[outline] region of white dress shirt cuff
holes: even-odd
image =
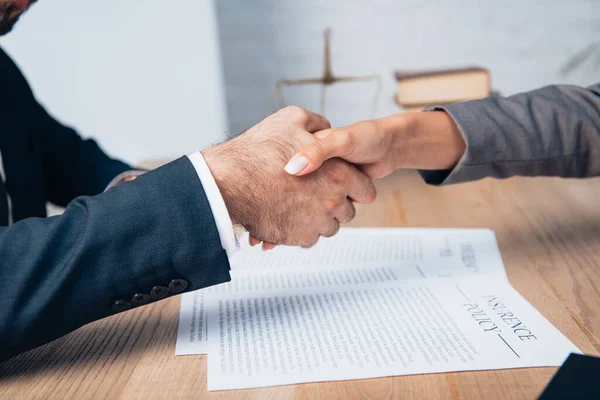
[[[209,203],[213,214],[219,235],[223,249],[225,249],[228,257],[231,257],[240,247],[234,231],[232,222],[222,196],[219,189],[205,160],[199,151],[187,156],[194,167],[200,180]]]

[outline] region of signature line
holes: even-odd
[[[501,335],[502,334],[498,334],[498,335],[501,339],[512,351],[519,359],[520,357],[516,352],[506,341]]]

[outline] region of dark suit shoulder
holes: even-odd
[[[13,59],[0,47],[0,86],[3,92],[2,95],[10,95],[13,99],[16,95],[19,98],[27,98],[33,100],[33,93],[25,77]]]

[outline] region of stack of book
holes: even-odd
[[[491,94],[491,79],[489,70],[481,67],[470,67],[466,68],[422,71],[397,71],[396,76],[398,83],[398,87],[395,101],[407,111],[418,111],[430,105],[441,105],[486,97]]]

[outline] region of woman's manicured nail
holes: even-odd
[[[296,155],[291,158],[284,168],[287,173],[291,175],[294,175],[298,173],[308,166],[309,160],[304,156],[300,155]]]

